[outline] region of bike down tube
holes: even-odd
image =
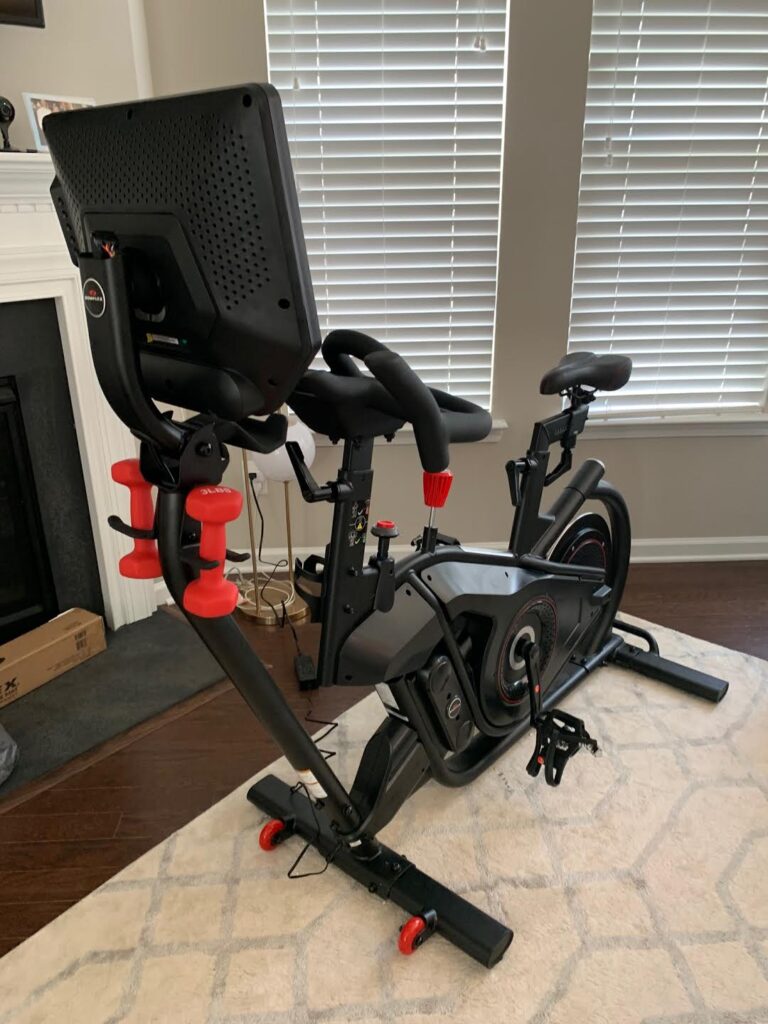
[[[253,650],[231,615],[214,618],[202,618],[185,612],[185,616],[229,677],[259,720],[265,725],[296,771],[311,771],[326,794],[325,806],[341,834],[359,825],[359,816],[348,793],[291,710],[285,698],[261,660]],[[183,592],[190,578],[182,556],[181,538],[186,496],[183,492],[158,490],[157,507],[158,548],[165,581],[177,605],[183,609]]]
[[[529,550],[531,554],[546,557],[546,552],[554,543],[588,498],[593,494],[605,471],[604,465],[599,460],[587,459],[573,475],[554,502],[548,514],[551,523]]]

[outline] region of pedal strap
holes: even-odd
[[[536,742],[534,752],[526,768],[529,775],[536,778],[543,766],[545,771],[545,780],[549,786],[559,786],[564,770],[571,758],[582,748],[586,748],[595,756],[599,750],[597,742],[590,736],[582,720],[558,709],[554,709],[538,715],[535,723],[536,733]]]

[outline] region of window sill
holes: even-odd
[[[618,417],[588,420],[584,437],[588,439],[627,439],[650,438],[737,436],[768,436],[768,414],[753,414],[746,416],[672,417],[651,419]]]
[[[377,438],[374,444],[411,445],[416,444],[413,426],[408,424],[397,432],[392,442],[387,442],[385,438]],[[507,420],[494,418],[491,432],[481,443],[496,443],[500,441],[503,433],[508,427]],[[334,445],[325,435],[315,434],[315,443],[318,448],[329,447]]]

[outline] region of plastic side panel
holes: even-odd
[[[394,607],[388,613],[374,612],[358,626],[345,642],[340,651],[338,683],[353,685],[375,684],[396,678],[421,667],[429,654],[441,638],[440,628],[429,605],[405,583],[397,590]]]
[[[444,606],[448,606],[458,597],[475,594],[490,598],[504,597],[518,592],[529,583],[541,578],[517,567],[462,561],[441,562],[420,573],[422,578]]]

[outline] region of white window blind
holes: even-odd
[[[768,362],[768,2],[760,0],[595,0],[593,17],[569,344],[570,350],[627,353],[636,367],[628,387],[602,400],[596,410],[609,415],[667,415],[754,414],[764,411]]]
[[[506,14],[503,0],[266,0],[270,79],[281,93],[322,330],[346,327],[366,331],[399,351],[426,382],[489,406],[496,286]]]

